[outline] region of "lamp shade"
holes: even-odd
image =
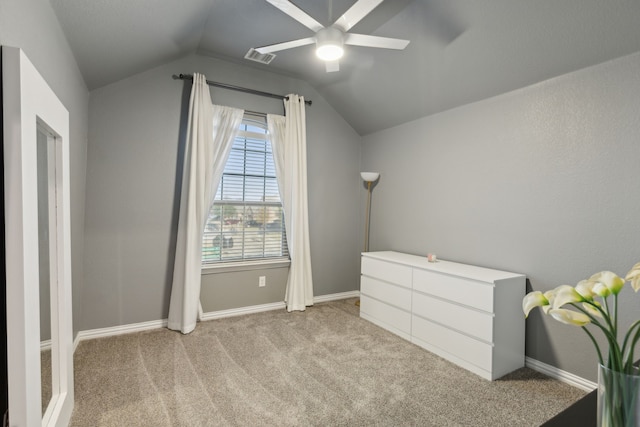
[[[377,180],[379,178],[380,174],[381,173],[373,172],[361,172],[361,176],[364,181],[367,182],[373,182]]]

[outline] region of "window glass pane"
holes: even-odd
[[[258,126],[248,123],[246,124],[245,125],[245,129],[250,132],[265,134],[266,136],[266,127]]]
[[[265,178],[265,202],[279,202],[280,200],[279,190],[276,178]]]
[[[265,171],[265,175],[274,177],[276,176],[274,160],[273,159],[273,155],[268,155],[266,160]]]
[[[248,139],[246,141],[246,149],[252,151],[265,152],[266,150],[266,141],[264,140]]]
[[[256,175],[265,176],[265,152],[256,152],[246,151],[246,157],[245,162],[246,166],[245,173],[251,175]]]
[[[250,120],[245,117],[238,136],[234,143],[215,197],[215,202],[208,216],[203,239],[203,263],[234,261],[280,257],[288,257],[283,214],[275,173],[274,161],[270,143],[266,138],[266,123]],[[265,136],[260,139],[257,134]],[[251,135],[242,132],[251,132]]]
[[[264,187],[265,181],[264,177],[258,177],[247,176],[245,179],[245,201],[252,202],[260,201],[264,201],[265,189]]]
[[[220,200],[231,201],[243,201],[244,183],[244,176],[240,175],[223,175],[221,182],[221,189],[222,195]]]
[[[244,174],[244,151],[232,149],[229,155],[225,169],[225,173],[228,174],[232,173],[239,174]]]
[[[282,208],[278,206],[271,206],[266,208],[265,239],[265,253],[272,254],[279,252],[283,250],[283,244],[287,245],[283,238],[284,234],[284,228]]]
[[[245,148],[245,139],[241,137],[237,137],[234,142],[232,146],[232,149],[237,150],[244,150]]]

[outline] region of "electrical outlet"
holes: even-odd
[[[266,276],[260,276],[259,279],[259,287],[265,287],[266,285]]]

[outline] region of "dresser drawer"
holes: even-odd
[[[421,317],[444,325],[487,342],[493,342],[493,324],[494,318],[492,314],[483,312],[416,292],[414,291],[412,305],[412,313]]]
[[[434,346],[452,355],[491,373],[492,367],[492,345],[477,340],[417,316],[413,316],[412,321],[412,337],[417,339],[416,344],[420,344],[421,341]]]
[[[493,284],[475,281],[458,277],[437,273],[419,269],[414,269],[413,274],[413,289],[418,291],[479,309],[488,312],[493,312],[494,308],[493,299],[493,295],[494,289]]]
[[[389,304],[407,311],[411,311],[411,303],[412,293],[410,289],[388,283],[366,276],[361,276],[361,282],[360,293],[369,296]]]
[[[411,314],[407,311],[402,310],[366,296],[361,294],[361,301],[360,308],[361,316],[409,340],[409,335],[411,331]]]
[[[366,257],[362,257],[362,262],[361,269],[362,275],[364,275],[399,285],[410,289],[412,281],[412,268],[408,266],[387,262]]]

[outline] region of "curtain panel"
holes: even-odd
[[[306,123],[304,97],[290,94],[285,101],[286,116],[268,115],[267,121],[274,158],[277,180],[283,206],[288,247],[291,261],[285,295],[285,300],[287,311],[304,311],[307,306],[313,305],[313,290],[308,220],[307,167],[306,140]]]
[[[168,328],[186,334],[194,330],[197,321],[202,311],[200,304],[202,238],[209,211],[214,199],[224,168],[244,114],[244,110],[216,105],[212,105],[209,88],[204,75],[194,73],[190,102],[184,160],[174,269],[168,321]]]

